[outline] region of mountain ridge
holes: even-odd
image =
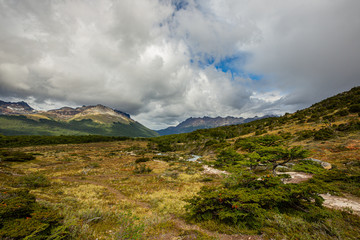
[[[252,118],[248,118],[238,117],[240,118],[230,116],[224,117],[219,116],[214,118],[206,116],[197,118],[191,117],[185,120],[176,126],[172,126],[164,129],[158,130],[157,131],[161,136],[166,135],[185,133],[191,132],[200,129],[205,129],[218,127],[225,126],[241,124],[264,118],[273,117],[269,115],[264,115],[266,116],[260,117],[256,116]]]
[[[86,135],[93,134],[109,136],[149,137],[159,136],[156,132],[144,126],[140,123],[132,119],[129,114],[100,104],[73,108],[71,107],[63,107],[46,111],[41,111],[33,109],[25,101],[15,103],[0,101],[0,134],[9,135]]]
[[[24,101],[16,102],[7,102],[0,100],[0,114],[7,115],[24,114],[28,114],[33,113],[36,111],[31,107]]]

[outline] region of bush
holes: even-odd
[[[39,205],[35,200],[35,195],[30,194],[28,190],[24,189],[15,190],[1,189],[0,194],[0,239],[63,239],[68,236],[66,227],[61,225],[61,218],[56,211],[45,206]]]
[[[278,212],[287,212],[292,213],[313,210],[321,206],[323,199],[318,195],[316,186],[307,183],[299,184],[282,184],[280,177],[264,176],[260,179],[253,176],[241,175],[232,176],[231,184],[224,184],[219,187],[203,187],[200,191],[197,196],[187,200],[188,204],[186,207],[191,218],[201,221],[213,220],[230,225],[235,225],[251,229],[260,229],[268,215],[271,215],[273,211]]]
[[[157,147],[158,151],[163,152],[169,152],[173,151],[173,149],[171,145],[169,144],[171,143],[165,142],[162,142],[158,143]]]
[[[35,203],[35,195],[30,194],[28,190],[15,190],[11,191],[4,189],[0,191],[0,223],[5,220],[9,219],[18,218],[23,218],[29,216],[32,211],[33,211],[33,207]]]
[[[147,162],[151,160],[147,157],[142,157],[137,159],[136,158],[135,163]]]
[[[293,167],[293,170],[300,172],[302,172],[316,174],[320,173],[324,171],[324,168],[320,165],[322,164],[309,160],[303,160],[299,162]]]
[[[6,161],[19,162],[23,162],[33,160],[35,159],[35,156],[31,153],[27,153],[16,151],[9,151],[3,150],[5,151],[0,151],[0,161]]]
[[[150,173],[152,170],[150,168],[143,164],[138,164],[137,166],[136,164],[134,171],[133,169],[133,173],[137,174]]]
[[[228,165],[232,165],[236,164],[237,161],[239,161],[243,160],[243,156],[235,151],[234,149],[230,148],[228,149],[222,150],[217,156],[216,162],[215,165],[219,167],[227,166]]]
[[[297,137],[298,135],[297,140],[299,140],[300,141],[311,138],[314,136],[314,131],[310,130],[301,130],[303,131],[296,132]]]
[[[334,130],[330,128],[323,128],[319,130],[314,133],[314,140],[328,140],[335,137],[336,136]]]
[[[360,113],[360,104],[353,104],[355,105],[351,105],[349,108],[349,111],[352,113]]]
[[[346,109],[342,109],[344,110],[341,110],[335,113],[335,115],[344,116],[345,116],[349,115],[349,111]]]

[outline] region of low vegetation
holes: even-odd
[[[360,210],[348,208],[335,208],[326,203],[325,196],[335,196],[350,199],[360,204],[360,143],[359,112],[360,88],[355,88],[350,91],[321,102],[301,111],[276,118],[263,119],[247,124],[195,131],[190,133],[147,139],[136,139],[93,136],[60,136],[56,137],[36,136],[1,136],[0,165],[0,239],[210,239],[357,239],[360,234]],[[294,173],[305,174],[308,178],[295,182],[288,181]],[[331,169],[324,169],[322,162],[331,163]]]

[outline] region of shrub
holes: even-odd
[[[299,162],[293,167],[293,170],[300,172],[310,173],[315,174],[320,173],[324,171],[324,168],[320,165],[322,164],[309,160],[303,160]]]
[[[150,173],[152,170],[144,164],[138,164],[135,166],[135,170],[134,168],[133,173],[137,174]]]
[[[354,104],[349,107],[349,111],[352,113],[360,113],[360,104]]]
[[[323,128],[319,130],[314,133],[314,140],[327,140],[332,138],[336,136],[334,130],[330,128]]]
[[[231,184],[224,184],[219,187],[203,187],[198,194],[198,195],[185,201],[189,203],[186,207],[191,218],[201,221],[213,220],[231,225],[236,225],[252,229],[260,229],[268,215],[273,211],[286,212],[306,211],[316,209],[321,206],[323,199],[318,195],[316,186],[307,183],[301,184],[282,184],[280,177],[264,176],[261,179],[245,174],[241,175],[232,176]]]
[[[314,136],[314,131],[310,130],[301,130],[303,131],[296,132],[297,137],[298,136],[297,140],[301,141],[307,139],[308,139]]]
[[[172,162],[177,160],[177,158],[173,156],[158,155],[157,157],[156,155],[156,158],[162,161],[168,162]]]
[[[142,157],[137,159],[136,158],[135,163],[138,163],[150,161],[151,160],[147,157]]]
[[[35,196],[29,193],[29,191],[25,189],[11,190],[5,189],[1,189],[0,194],[0,239],[63,239],[67,237],[67,228],[61,225],[62,218],[58,214],[56,211],[45,206],[39,205],[35,200]]]
[[[23,218],[29,216],[33,209],[33,205],[35,204],[35,196],[29,193],[29,191],[24,189],[16,190],[11,191],[3,189],[0,193],[0,224],[4,220],[15,218]]]
[[[337,115],[341,116],[345,116],[349,115],[349,111],[346,109],[342,109],[344,110],[341,110],[335,113]]]
[[[173,151],[173,147],[171,146],[169,142],[164,142],[166,141],[157,143],[157,150],[161,152],[169,152]]]
[[[0,151],[0,161],[6,161],[19,162],[23,162],[33,160],[35,159],[35,156],[31,153],[27,153],[16,151],[10,151],[2,150],[4,151]]]
[[[237,161],[239,161],[243,160],[243,156],[235,151],[234,149],[230,148],[228,149],[222,150],[217,156],[216,162],[215,164],[216,166],[221,167],[229,165],[236,164]]]

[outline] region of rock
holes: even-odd
[[[291,168],[296,165],[293,163],[286,163],[285,166],[289,168]]]
[[[318,163],[325,169],[329,170],[333,167],[332,166],[330,163],[322,161],[322,160],[312,158],[308,158],[306,159],[302,159],[305,161],[312,161]]]
[[[330,170],[332,167],[332,165],[330,163],[326,162],[322,162],[321,165],[324,169]]]
[[[276,171],[283,172],[292,170],[289,168],[289,167],[280,165],[276,167]]]

